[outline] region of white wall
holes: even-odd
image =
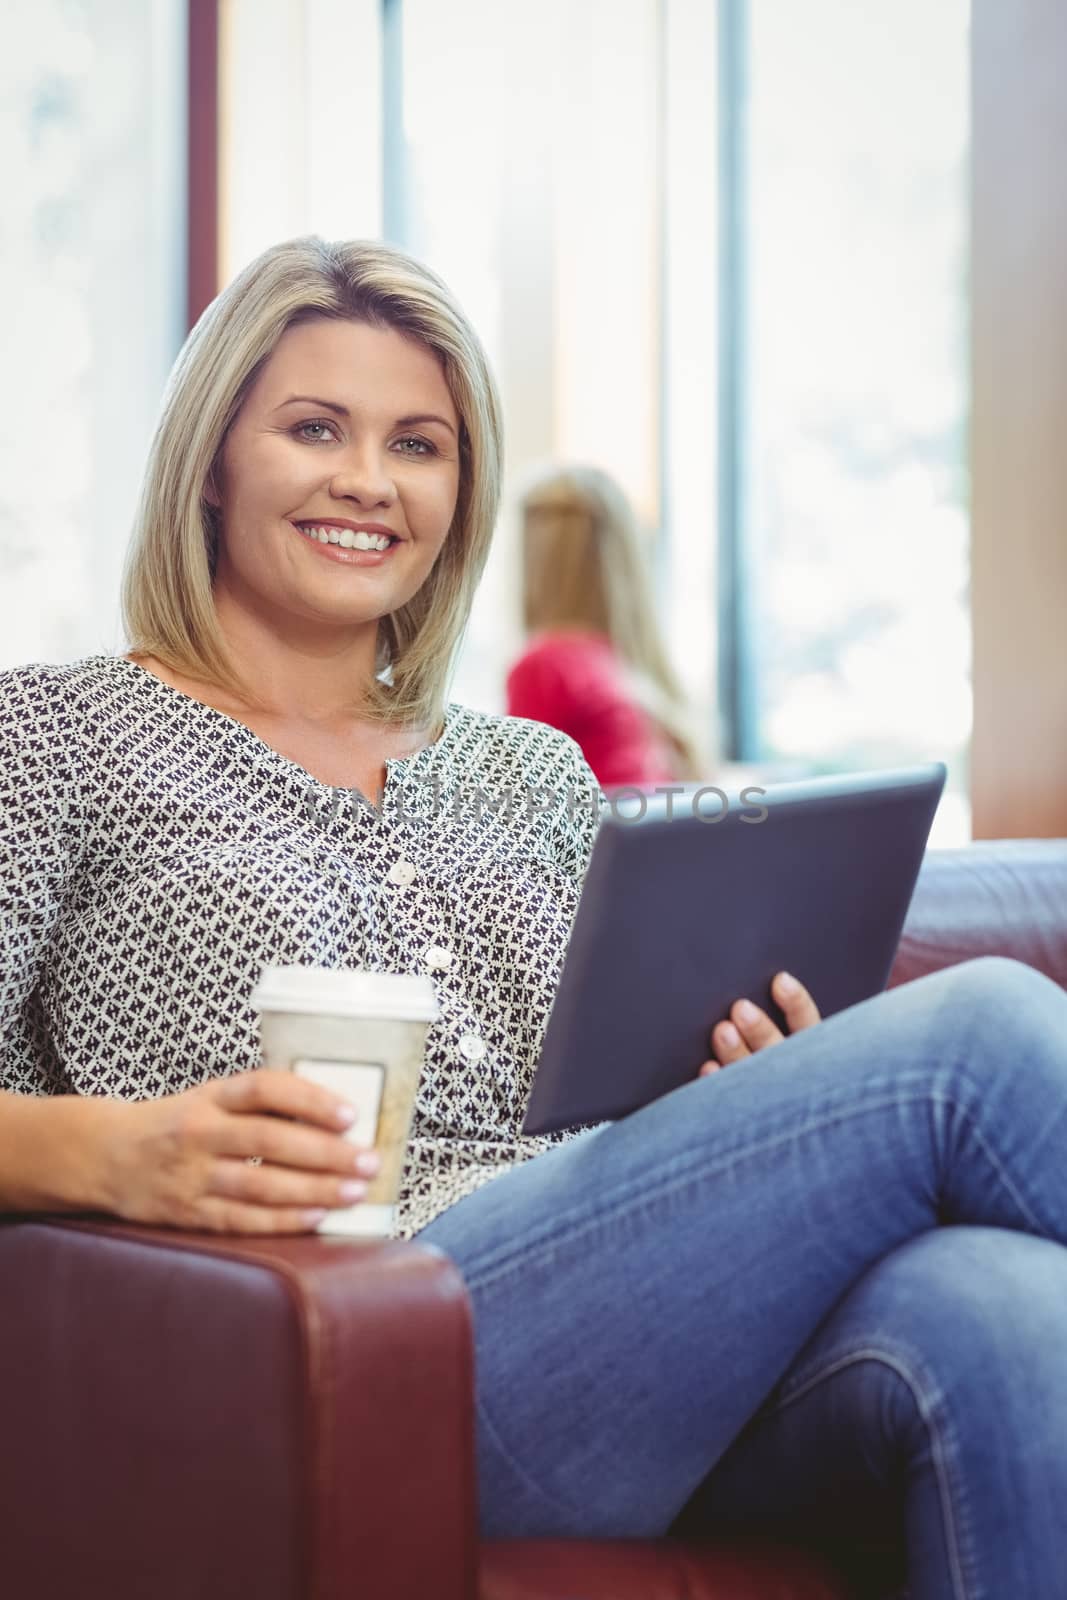
[[[182,336],[184,289],[185,0],[86,0],[77,10],[54,0],[38,0],[29,18],[22,6],[0,10],[0,143],[5,153],[5,201],[0,230],[0,285],[6,307],[4,385],[0,400],[0,666],[78,656],[121,647],[117,597],[119,575],[162,388]]]

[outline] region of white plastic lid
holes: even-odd
[[[327,1015],[406,1021],[435,1021],[439,1015],[432,979],[424,975],[387,974],[299,965],[265,967],[250,999],[257,1011],[309,1012]]]

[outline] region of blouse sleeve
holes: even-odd
[[[0,1089],[36,1087],[24,1036],[26,1003],[35,988],[76,869],[75,806],[71,744],[75,729],[55,668],[34,666],[0,673]]]
[[[564,810],[568,824],[561,842],[560,862],[580,886],[585,876],[606,799],[601,787],[578,745],[569,736],[561,735],[565,792]]]

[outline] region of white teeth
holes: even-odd
[[[336,545],[346,549],[372,550],[383,551],[389,548],[391,540],[388,535],[372,535],[363,530],[355,532],[349,528],[303,525],[302,530],[307,537],[320,543]]]

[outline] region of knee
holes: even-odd
[[[1067,996],[1052,979],[1025,963],[1008,957],[986,956],[972,959],[942,970],[937,976],[952,993],[953,1002],[968,1013],[993,1020],[1009,1016],[1021,1021],[1036,1011],[1043,1014],[1048,1006],[1067,1007]]]
[[[956,1048],[951,1052],[984,1079],[989,1071],[995,1076],[1044,1059],[1050,1052],[1067,1060],[1067,993],[1049,977],[1024,963],[1005,957],[988,956],[970,960],[930,975],[925,996],[916,995],[916,1002],[934,1018],[936,1026]]]
[[[993,1228],[957,1226],[934,1229],[892,1252],[865,1276],[841,1308],[838,1336],[852,1349],[861,1349],[884,1369],[883,1398],[923,1413],[946,1403],[959,1414],[981,1419],[992,1406],[1013,1408],[1041,1391],[1060,1408],[1067,1403],[1067,1363],[1063,1360],[1064,1308],[1067,1303],[1067,1248],[1051,1241]]]
[[[828,1440],[827,1453],[858,1464],[850,1475],[885,1486],[916,1483],[928,1468],[942,1481],[977,1487],[1002,1504],[1015,1492],[1025,1500],[1037,1494],[1052,1503],[1067,1493],[1067,1457],[1063,1449],[1063,1426],[1067,1411],[1067,1363],[1064,1359],[1064,1307],[1067,1303],[1067,1249],[1049,1241],[989,1228],[944,1227],[919,1236],[879,1261],[841,1301],[781,1386],[768,1426],[785,1427],[784,1417],[813,1392],[811,1415],[818,1427],[803,1436]]]

